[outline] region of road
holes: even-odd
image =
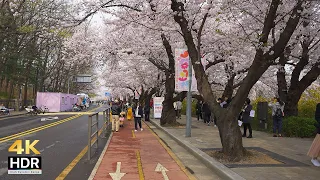
[[[87,159],[86,151],[84,150],[88,142],[88,115],[73,114],[71,115],[54,115],[59,118],[58,120],[44,121],[40,119],[49,116],[26,116],[26,115],[4,119],[0,120],[0,179],[11,180],[39,180],[48,180],[55,179],[60,175],[61,179],[80,180],[88,179],[93,168],[106,142],[107,138],[99,138],[99,146],[97,151],[90,162]],[[42,159],[42,175],[7,175],[8,161],[8,156],[15,156],[14,152],[9,154],[8,149],[13,142],[18,139],[27,140],[39,140],[35,147],[40,151]],[[99,117],[99,128],[101,127],[103,120],[101,114]],[[93,111],[100,111],[107,107],[101,107]],[[92,147],[92,151],[96,150]],[[77,164],[73,162],[78,161]]]

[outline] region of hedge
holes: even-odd
[[[300,117],[290,116],[292,117],[288,117],[283,120],[283,131],[285,136],[292,137],[300,137],[304,138],[305,137],[312,137],[314,136],[316,131],[316,127],[314,125],[316,122],[317,121],[313,118]]]

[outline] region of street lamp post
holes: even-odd
[[[74,76],[70,76],[68,80],[68,94],[70,94],[70,79]]]
[[[192,120],[191,113],[192,100],[191,95],[192,77],[192,66],[191,59],[189,56],[189,64],[188,68],[189,74],[188,73],[189,83],[187,97],[187,113],[186,130],[186,137],[191,137],[191,124]]]

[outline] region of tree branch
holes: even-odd
[[[224,59],[220,59],[216,58],[215,61],[211,61],[206,65],[206,69],[209,69],[210,67],[222,62],[226,62],[225,61]]]

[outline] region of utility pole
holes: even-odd
[[[70,76],[68,80],[68,94],[70,94],[70,79],[74,76]]]
[[[188,68],[189,74],[188,73],[189,83],[187,97],[187,113],[186,130],[186,137],[191,137],[191,125],[192,121],[191,112],[192,101],[191,94],[192,78],[192,64],[190,56],[189,59],[189,64]]]

